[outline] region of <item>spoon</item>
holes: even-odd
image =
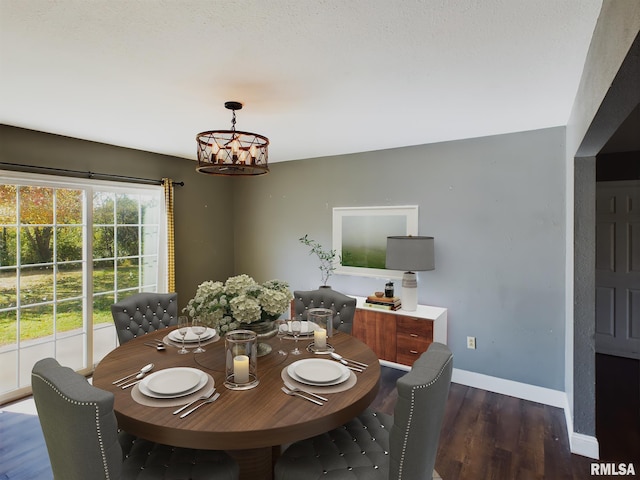
[[[134,376],[140,375],[141,374],[145,374],[150,371],[154,368],[154,365],[155,364],[151,363],[146,365],[138,372],[133,373],[111,383],[114,384],[114,385]]]
[[[163,351],[167,348],[165,346],[161,344],[156,344],[146,343],[143,345],[154,347],[159,351]]]

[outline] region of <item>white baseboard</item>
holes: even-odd
[[[539,403],[563,409],[569,440],[571,453],[595,459],[599,459],[599,445],[596,437],[586,435],[574,432],[567,396],[565,392],[532,385],[454,368],[452,374],[452,382],[492,392]],[[411,369],[407,366],[388,361],[380,360],[382,365],[407,371]]]
[[[571,414],[571,410],[567,399],[564,409],[565,420],[569,437],[570,447],[570,451],[573,453],[590,458],[599,459],[599,444],[597,438],[574,432],[573,427],[573,420]]]
[[[522,399],[540,403],[564,409],[567,402],[565,392],[532,385],[477,373],[453,368],[452,382]]]
[[[571,453],[594,459],[599,459],[599,444],[596,437],[595,437],[573,432],[569,436]]]

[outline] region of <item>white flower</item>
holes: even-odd
[[[207,324],[219,330],[222,334],[239,327],[243,324],[276,319],[288,309],[292,296],[288,283],[280,280],[270,280],[261,285],[248,275],[243,274],[229,278],[224,284],[218,281],[206,281],[199,285],[194,296],[182,311],[193,317],[202,317]]]

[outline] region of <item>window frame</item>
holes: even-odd
[[[71,189],[82,190],[85,196],[82,217],[83,241],[82,252],[83,274],[82,297],[83,310],[85,314],[82,323],[86,338],[84,348],[83,368],[77,371],[84,374],[90,374],[94,367],[94,330],[93,305],[94,301],[93,276],[93,233],[94,228],[93,215],[93,196],[95,191],[107,191],[115,194],[139,194],[145,191],[152,192],[159,198],[157,272],[157,292],[166,292],[168,281],[167,277],[168,261],[167,228],[166,207],[164,199],[164,191],[163,186],[129,182],[121,182],[12,171],[0,170],[0,180],[2,184],[60,189]],[[18,382],[18,388],[0,394],[0,403],[11,400],[30,393],[30,387],[20,386]],[[136,292],[143,288],[140,284],[142,278],[138,278],[138,288],[117,290],[113,292],[117,300],[119,292],[126,291]],[[20,270],[31,265],[21,265],[20,259],[16,258],[14,268]],[[144,256],[139,247],[137,258],[141,269]],[[139,230],[144,230],[143,218],[138,217]],[[21,362],[18,357],[17,364],[18,376]],[[53,264],[62,263],[53,258]],[[54,296],[53,303],[58,302],[58,298]],[[16,339],[18,350],[21,343]],[[118,257],[115,250],[114,263]],[[15,293],[20,297],[20,289]],[[138,237],[139,245],[142,237]],[[20,306],[19,300],[16,309]],[[20,223],[17,217],[19,229]],[[59,226],[55,223],[54,228]]]

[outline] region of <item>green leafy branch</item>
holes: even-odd
[[[311,247],[310,255],[315,254],[318,258],[320,262],[319,270],[321,271],[322,283],[325,287],[329,279],[333,272],[335,271],[336,267],[335,261],[338,256],[336,250],[325,250],[320,243],[310,238],[307,233],[298,240],[305,245]]]

